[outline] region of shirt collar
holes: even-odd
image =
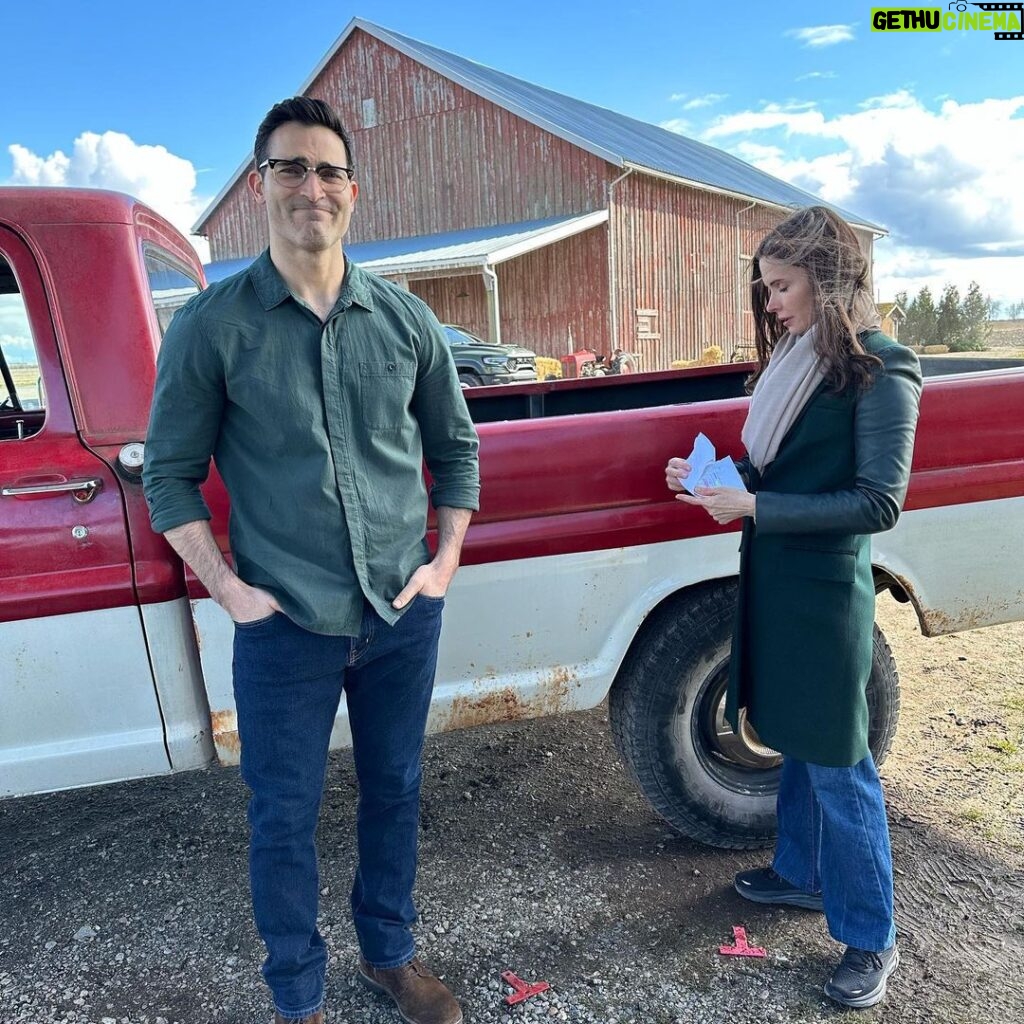
[[[367,273],[346,256],[346,273],[342,288],[336,308],[346,308],[352,304],[356,304],[372,312],[374,307]]]
[[[249,278],[256,293],[265,310],[269,310],[280,304],[291,297],[287,286],[271,259],[269,248],[263,251],[250,266],[248,270]]]
[[[250,266],[248,270],[249,277],[258,298],[265,310],[270,310],[292,297],[287,286],[273,262],[268,248],[263,251]],[[372,312],[374,308],[366,273],[356,264],[346,257],[346,271],[344,280],[335,309],[344,309],[356,304]]]

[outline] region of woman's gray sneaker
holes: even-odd
[[[819,912],[824,910],[821,893],[811,893],[796,887],[776,873],[772,868],[768,867],[739,873],[735,876],[734,887],[741,896],[756,903],[792,906]]]
[[[899,964],[899,949],[895,944],[880,953],[848,947],[838,967],[824,988],[825,994],[833,1000],[843,1005],[854,1008],[865,1008],[875,1005],[885,997],[888,977]]]

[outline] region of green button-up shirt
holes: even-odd
[[[388,623],[401,615],[390,604],[415,569],[430,559],[426,543],[427,492],[421,465],[425,459],[433,481],[430,498],[435,507],[479,508],[477,437],[437,318],[419,298],[349,262],[340,296],[325,323],[292,295],[266,251],[245,271],[208,288],[177,312],[162,342],[147,440],[143,480],[153,528],[159,532],[211,516],[198,488],[207,478],[211,455],[231,497],[230,542],[238,575],[247,583],[270,591],[295,623],[320,634],[359,635],[364,596]]]

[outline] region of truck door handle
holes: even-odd
[[[88,503],[94,498],[103,485],[103,478],[89,478],[89,479],[6,487],[0,489],[0,496],[7,497],[14,497],[66,492],[70,493],[74,501],[80,504]]]

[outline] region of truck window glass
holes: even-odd
[[[162,339],[175,314],[189,299],[200,291],[199,283],[188,275],[169,257],[165,258],[153,251],[147,251],[144,257],[150,292]]]
[[[23,297],[9,261],[0,252],[0,442],[22,439],[38,432],[44,423],[46,402],[37,353]]]

